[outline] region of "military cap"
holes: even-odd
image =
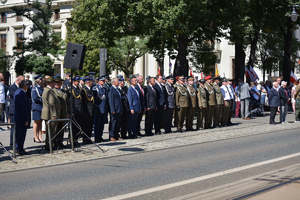
[[[39,73],[39,75],[37,75],[33,77],[34,79],[35,80],[42,79],[42,77]]]
[[[75,76],[73,79],[73,81],[80,81],[81,79],[81,77],[79,76]]]
[[[103,75],[99,77],[98,80],[101,81],[105,81],[106,79],[106,75]]]
[[[170,75],[166,77],[166,80],[172,79],[173,81],[174,79],[172,75]]]
[[[44,81],[47,83],[53,82],[53,78],[51,76],[47,75],[44,77]]]
[[[224,82],[228,82],[228,79],[225,78],[221,81]]]
[[[84,81],[93,81],[93,77],[89,76],[85,76],[87,77],[84,77]]]
[[[220,76],[217,76],[212,79],[214,80],[221,80]]]
[[[54,76],[53,79],[56,83],[57,82],[63,81],[63,80],[59,74],[58,74]]]
[[[134,78],[136,78],[136,76],[134,75],[130,75],[129,78],[130,80]]]
[[[161,79],[166,80],[166,77],[164,76],[161,77],[163,78]]]
[[[189,76],[188,75],[187,80],[193,80],[195,79],[191,76]]]
[[[212,77],[210,76],[206,76],[205,79],[206,81],[212,79]]]
[[[203,84],[206,82],[205,79],[200,79],[199,82]]]

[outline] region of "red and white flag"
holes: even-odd
[[[290,77],[290,81],[291,83],[295,83],[298,79],[296,75],[291,71]]]

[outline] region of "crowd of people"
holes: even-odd
[[[60,76],[44,76],[38,75],[34,77],[34,85],[29,79],[19,75],[10,87],[5,86],[3,74],[0,74],[0,116],[3,122],[5,113],[8,122],[16,123],[16,145],[18,153],[22,155],[26,153],[24,146],[26,131],[33,121],[34,142],[45,143],[44,149],[49,150],[49,142],[51,142],[54,149],[64,149],[64,131],[58,131],[64,128],[64,122],[46,123],[50,120],[73,118],[74,122],[72,128],[74,145],[79,146],[78,140],[82,137],[82,144],[91,144],[93,133],[95,143],[103,142],[103,133],[105,124],[108,124],[109,136],[109,141],[116,141],[122,139],[132,139],[143,136],[149,136],[172,132],[172,127],[176,127],[176,132],[191,131],[232,125],[231,117],[240,117],[245,120],[249,120],[253,117],[263,115],[266,106],[270,107],[270,124],[275,124],[275,115],[279,111],[281,124],[285,122],[289,104],[291,104],[296,114],[296,121],[300,120],[300,86],[295,85],[289,89],[286,82],[278,78],[275,82],[258,83],[254,82],[248,83],[238,79],[236,84],[226,78],[207,76],[203,79],[199,80],[193,77],[173,76],[164,77],[159,75],[152,77],[148,76],[144,85],[144,77],[140,75],[131,75],[127,81],[120,75],[111,79],[107,76],[101,76],[95,79],[91,76],[83,77],[75,76],[72,80],[69,73],[64,81]],[[48,126],[50,126],[50,134],[53,139],[49,141],[48,134]],[[144,127],[140,126],[143,116],[145,116]],[[11,133],[11,146],[12,144],[12,131]],[[44,140],[42,134],[46,135]]]

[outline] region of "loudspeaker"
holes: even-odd
[[[80,44],[68,43],[67,48],[66,54],[64,60],[64,68],[74,69],[78,69],[80,70],[82,69],[85,55],[86,48],[85,46]]]

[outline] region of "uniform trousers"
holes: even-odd
[[[135,114],[130,113],[129,118],[129,125],[128,129],[129,137],[136,137],[137,135],[137,127],[138,117],[139,113],[133,113]]]
[[[186,116],[188,109],[188,107],[180,107],[178,113],[178,126],[177,126],[179,130],[182,130],[184,122],[186,121]],[[187,127],[187,121],[186,123],[186,129]]]
[[[170,133],[171,131],[172,123],[174,112],[174,108],[167,108],[167,110],[165,112],[165,118],[164,116],[165,122],[165,129],[166,133]]]
[[[223,121],[222,119],[223,124],[226,124],[230,122],[231,110],[231,105],[230,107],[231,101],[229,100],[225,100],[224,102],[224,106]]]
[[[119,128],[120,118],[120,113],[116,113],[114,114],[110,114],[110,127],[111,127],[109,131],[109,137],[112,138],[119,138],[118,132]]]
[[[25,126],[25,122],[16,122],[16,145],[17,151],[23,151],[24,149],[24,144],[26,136],[27,126]]]
[[[163,126],[163,120],[164,110],[165,112],[164,107],[160,106],[161,107],[157,107],[159,108],[155,111],[154,122],[155,133],[161,133],[161,129]]]
[[[300,98],[298,98],[294,101],[296,101],[295,104],[295,119],[296,121],[300,121]]]
[[[94,120],[94,131],[95,141],[96,143],[101,142],[103,134],[104,127],[105,121],[106,123],[107,114],[97,113],[96,115],[95,113]]]
[[[208,107],[207,114],[207,118],[205,128],[211,128],[212,126],[213,121],[215,120],[216,107],[215,105],[211,105],[209,106]]]
[[[207,113],[207,108],[196,108],[198,109],[197,122],[197,129],[201,128],[205,128],[204,123],[205,125]]]
[[[125,135],[127,135],[128,127],[129,113],[127,112],[123,112],[120,116],[120,121],[119,125],[121,136],[124,140],[127,136]]]
[[[187,108],[189,109],[187,111],[186,115],[187,113],[186,120],[186,127],[188,130],[192,130],[193,128],[193,122],[195,113],[195,109],[197,109],[191,106]]]

